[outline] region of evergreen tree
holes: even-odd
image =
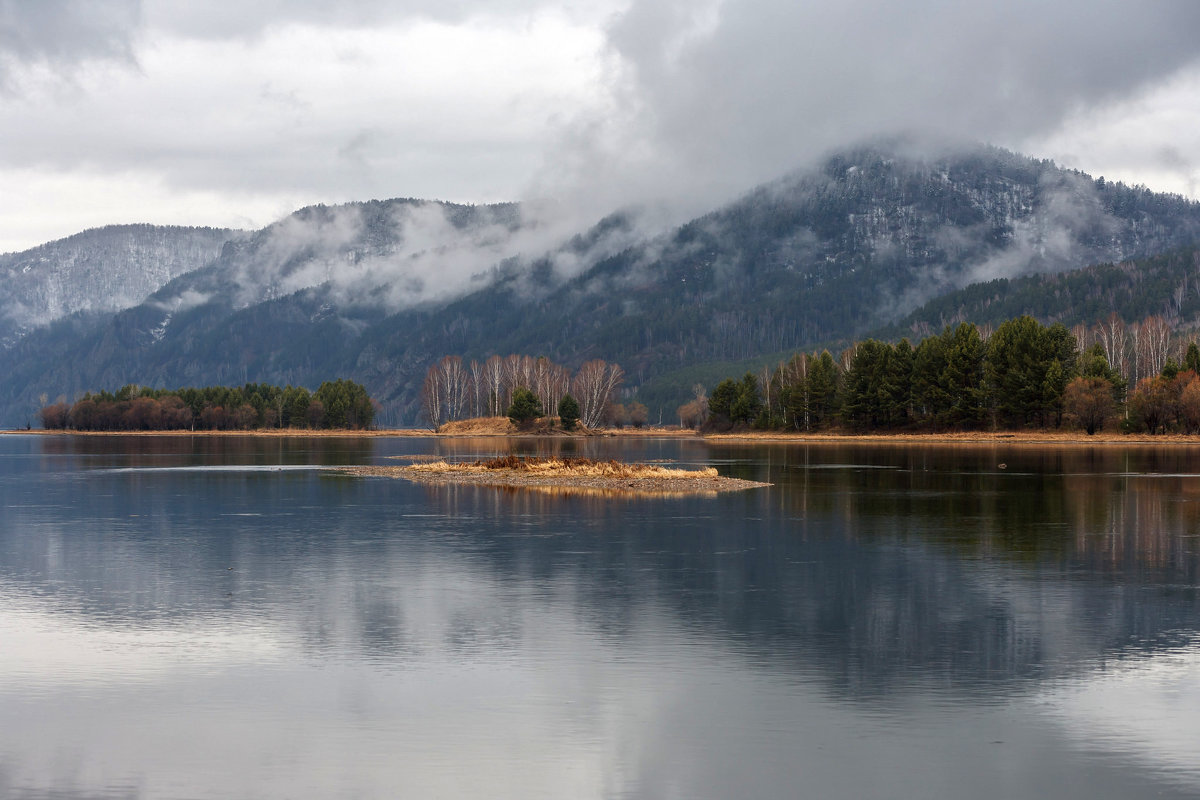
[[[859,429],[872,429],[882,427],[888,422],[888,407],[892,391],[888,378],[888,362],[890,355],[890,346],[872,339],[858,344],[845,379],[842,400],[842,417],[847,424]]]
[[[574,397],[568,393],[563,396],[558,405],[557,411],[563,429],[569,431],[573,430],[579,419],[580,415],[580,409],[578,404]]]
[[[1027,315],[1001,324],[989,341],[984,367],[985,378],[992,405],[1000,422],[1008,426],[1026,426],[1036,421],[1044,425],[1061,412],[1061,396],[1067,382],[1075,375],[1077,358],[1074,339],[1066,328],[1060,324],[1044,327]]]
[[[336,381],[322,383],[313,397],[324,406],[324,415],[320,423],[321,427],[362,429],[370,426],[373,421],[374,410],[365,388],[361,385],[349,380],[340,379]]]
[[[888,404],[889,425],[898,426],[907,424],[911,418],[912,402],[912,379],[915,362],[915,352],[910,342],[905,338],[892,347],[887,367],[888,389],[889,389]]]
[[[1200,349],[1194,341],[1188,344],[1184,361],[1184,368],[1200,375]]]
[[[731,403],[729,417],[732,423],[749,424],[757,419],[762,411],[763,405],[759,390],[757,378],[748,371],[737,386],[737,391],[734,399]]]
[[[831,423],[838,404],[838,386],[839,378],[837,366],[828,350],[824,350],[810,365],[808,382],[809,386],[808,397],[809,418],[811,427],[815,429]]]
[[[732,421],[732,408],[738,396],[739,390],[738,383],[731,379],[724,379],[714,388],[708,402],[708,408],[714,422],[728,424]]]
[[[543,415],[543,411],[536,395],[526,387],[520,387],[514,390],[511,404],[506,414],[516,426],[522,426]]]
[[[942,395],[950,402],[944,418],[947,424],[957,427],[976,427],[983,422],[985,410],[985,393],[983,383],[983,370],[985,347],[977,327],[969,323],[962,323],[948,336],[945,365],[940,382]]]
[[[1100,343],[1095,343],[1081,356],[1079,365],[1080,376],[1086,378],[1101,378],[1111,386],[1114,401],[1119,404],[1123,401],[1127,383],[1118,371],[1110,366],[1103,347]]]
[[[1063,397],[1068,380],[1067,375],[1059,359],[1053,359],[1046,371],[1042,391],[1042,408],[1041,413],[1043,427],[1051,418],[1056,428],[1061,426],[1063,407]]]
[[[951,329],[947,326],[942,334],[927,337],[920,342],[915,352],[912,372],[911,393],[917,418],[939,427],[945,424],[954,400],[945,382]]]

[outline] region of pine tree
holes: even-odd
[[[563,430],[570,431],[574,429],[580,417],[580,409],[576,400],[568,393],[563,396],[558,405],[557,411]]]
[[[516,426],[522,426],[543,415],[543,411],[536,395],[526,387],[519,387],[514,390],[512,402],[506,414]]]

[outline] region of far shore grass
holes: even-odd
[[[1082,430],[1044,430],[883,433],[759,431],[737,431],[726,433],[706,433],[670,426],[648,426],[640,428],[606,428],[566,432],[545,422],[527,429],[517,428],[505,417],[466,420],[445,424],[437,431],[426,428],[351,430],[270,429],[238,431],[203,430],[137,431],[83,431],[28,429],[0,430],[1,435],[158,437],[353,438],[523,438],[532,437],[584,439],[598,437],[642,438],[679,438],[716,443],[790,443],[823,444],[880,443],[895,444],[992,444],[1144,446],[1149,445],[1200,446],[1200,436],[1180,434],[1123,433],[1119,431],[1101,431],[1089,436]]]

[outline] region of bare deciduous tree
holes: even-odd
[[[484,366],[472,358],[469,368],[470,377],[469,382],[470,407],[469,412],[470,417],[476,417],[485,415],[483,398],[486,391],[486,386]]]
[[[441,385],[438,378],[436,365],[432,365],[428,370],[424,380],[421,397],[422,409],[432,428],[436,431],[445,423],[444,411],[441,393]]]
[[[487,416],[501,416],[506,408],[504,404],[505,370],[505,361],[498,355],[491,355],[484,364],[484,371],[487,396]]]
[[[1095,338],[1102,346],[1110,366],[1119,373],[1128,381],[1132,383],[1127,355],[1128,341],[1129,337],[1128,330],[1123,319],[1114,311],[1105,321],[1098,324],[1094,330]]]
[[[1136,356],[1138,363],[1138,378],[1160,374],[1170,354],[1171,329],[1168,323],[1160,316],[1154,314],[1135,326],[1136,332]]]
[[[440,428],[445,422],[462,418],[466,410],[468,390],[468,376],[460,356],[445,356],[427,372],[422,391],[422,407],[428,419],[435,429]]]
[[[585,363],[576,374],[572,384],[572,393],[580,404],[581,412],[580,419],[584,426],[591,428],[599,425],[615,389],[620,385],[624,374],[622,369],[617,364],[609,364],[599,358]]]
[[[1091,344],[1091,333],[1087,325],[1083,323],[1079,323],[1071,328],[1070,332],[1075,340],[1077,352],[1084,353]]]

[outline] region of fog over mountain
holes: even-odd
[[[1200,203],[1098,179],[995,148],[959,146],[933,157],[927,144],[903,138],[845,150],[813,168],[779,178],[680,226],[661,229],[661,217],[626,208],[583,228],[571,228],[572,215],[533,205],[470,206],[406,199],[304,208],[255,233],[227,242],[211,262],[171,280],[142,303],[112,315],[83,310],[27,335],[0,356],[6,378],[0,399],[8,424],[20,424],[43,394],[51,398],[130,383],[170,386],[256,381],[310,385],[339,376],[362,381],[382,404],[381,424],[418,423],[420,383],[428,366],[446,353],[476,358],[519,352],[548,356],[572,367],[594,356],[619,362],[627,370],[627,392],[673,370],[715,360],[745,359],[855,337],[897,320],[924,302],[980,281],[1069,270],[1090,264],[1156,254],[1200,239]],[[683,399],[658,394],[653,401],[669,413]]]
[[[586,248],[564,249],[563,245],[578,232],[571,217],[555,216],[555,210],[534,205],[503,204],[472,206],[413,199],[397,199],[305,208],[226,248],[209,266],[172,282],[154,295],[153,304],[168,311],[215,301],[235,310],[320,287],[328,304],[339,309],[367,309],[390,313],[417,306],[449,302],[491,283],[497,269],[548,257],[558,278],[572,277],[594,261],[631,245],[643,231],[623,227],[596,238]]]

